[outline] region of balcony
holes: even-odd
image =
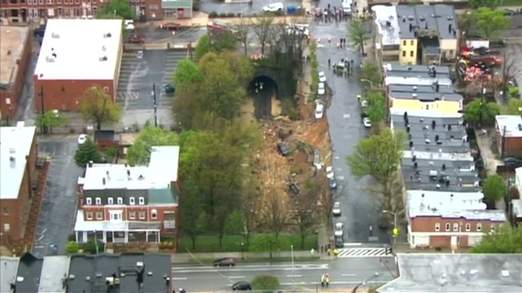
[[[159,230],[161,229],[161,225],[160,222],[128,222],[128,227],[129,231],[136,230]]]

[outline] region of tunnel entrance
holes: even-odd
[[[254,114],[257,119],[264,119],[272,117],[272,104],[278,96],[278,92],[277,83],[270,77],[263,75],[254,78],[250,83],[248,87],[249,93],[253,100],[254,110]]]

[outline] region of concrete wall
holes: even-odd
[[[400,43],[400,47],[399,62],[402,64],[406,65],[410,64],[413,65],[417,64],[417,39],[401,39]]]
[[[423,102],[419,100],[413,99],[399,99],[390,97],[390,107],[396,109],[400,109],[406,111],[431,110],[430,111],[443,114],[452,114],[456,113],[462,109],[462,102],[456,101],[446,101],[442,100],[431,102]]]

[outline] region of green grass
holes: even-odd
[[[504,0],[501,2],[501,6],[517,6],[522,5],[522,0]]]
[[[192,249],[192,243],[190,237],[181,237],[180,244],[178,251],[182,253],[187,251],[194,252],[242,252],[241,243],[245,243],[244,252],[252,251],[246,246],[246,242],[243,236],[239,235],[226,235],[223,239],[223,247],[219,248],[219,240],[217,235],[201,235],[196,238],[196,245],[195,249]],[[280,242],[289,244],[287,250],[290,250],[290,245],[293,245],[294,249],[301,250],[300,235],[298,234],[280,234],[279,236]],[[309,250],[312,248],[317,249],[317,235],[313,234],[309,234],[305,239],[305,243],[304,250]],[[257,237],[261,237],[263,234],[260,233],[251,235],[250,242],[255,242]],[[267,247],[266,251],[268,251]]]

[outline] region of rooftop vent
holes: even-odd
[[[453,16],[448,16],[447,19],[449,21],[453,20]]]
[[[46,57],[46,61],[51,63],[55,61],[55,58],[51,56],[47,56],[49,57]]]
[[[426,20],[425,19],[422,15],[420,18],[419,16],[419,20],[422,22]]]
[[[103,276],[102,273],[97,272],[96,275],[95,273],[96,278],[101,278]]]
[[[110,38],[112,36],[110,32],[105,34],[104,33],[104,38]]]
[[[409,21],[413,21],[414,20],[414,16],[413,15],[409,15],[408,18]]]
[[[19,284],[20,283],[24,281],[24,277],[22,276],[17,276],[16,280]]]
[[[107,56],[103,56],[99,58],[99,61],[104,62],[102,61],[107,61],[108,60]]]
[[[417,89],[417,86],[414,86],[412,87],[413,91],[417,91],[418,87]]]
[[[61,36],[57,33],[52,33],[51,36],[53,38],[57,39]]]
[[[74,280],[75,279],[75,275],[74,274],[70,274],[68,278],[71,280]]]
[[[93,161],[92,160],[88,162],[88,167],[91,168],[93,167]]]
[[[510,276],[510,272],[507,270],[502,270],[501,272],[501,276],[504,277],[508,277]]]
[[[144,266],[144,263],[140,261],[139,261],[137,262],[136,263],[136,267],[140,268]]]
[[[429,139],[425,139],[425,144],[430,144],[431,142],[431,140]]]
[[[147,274],[148,276],[152,276],[153,275],[152,271],[148,271]]]

